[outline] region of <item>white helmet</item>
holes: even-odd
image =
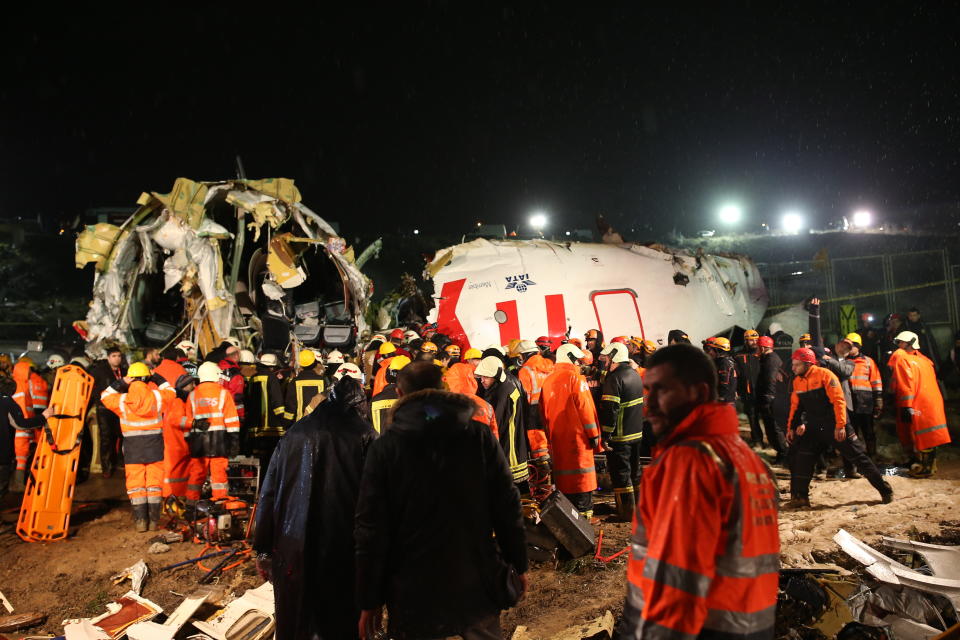
[[[535,353],[539,353],[540,350],[536,343],[530,340],[523,340],[516,346],[516,351],[520,354]]]
[[[484,351],[493,349],[498,351],[502,356],[506,356],[507,354],[507,350],[505,347],[498,345],[489,345]]]
[[[61,355],[57,354],[53,354],[49,356],[46,365],[49,369],[53,369],[61,367],[66,364],[65,359]]]
[[[403,335],[403,342],[408,343],[412,341],[420,338],[419,334],[412,330],[406,330]]]
[[[89,359],[83,356],[77,356],[71,360],[70,364],[74,364],[84,368],[85,369],[89,369],[91,363],[90,363]]]
[[[611,343],[604,348],[601,352],[601,355],[606,355],[611,357],[611,362],[616,363],[622,363],[630,360],[628,350],[624,344],[620,343]]]
[[[241,346],[240,340],[234,336],[230,336],[226,338],[225,337],[224,341],[239,349]]]
[[[560,346],[556,352],[556,361],[558,364],[563,363],[571,363],[583,359],[585,356],[584,352],[578,347],[576,345],[567,343]]]
[[[256,359],[252,351],[246,349],[242,349],[239,355],[239,359],[238,364],[251,365],[256,363]]]
[[[502,360],[494,356],[489,356],[482,359],[475,370],[473,375],[495,378],[502,382],[506,379]]]
[[[344,359],[343,354],[338,350],[333,350],[327,354],[326,361],[327,364],[344,364]]]
[[[198,349],[197,345],[193,342],[188,340],[184,340],[177,344],[176,347],[178,349],[190,358],[195,357]]]
[[[913,332],[909,331],[901,331],[895,338],[895,342],[904,342],[909,343],[912,347],[916,348],[919,343],[919,338],[917,334]]]
[[[264,353],[260,355],[259,360],[260,363],[265,366],[277,366],[278,361],[277,356],[273,353]]]
[[[219,382],[220,376],[220,368],[217,363],[211,362],[204,362],[199,367],[197,371],[197,376],[200,382]]]
[[[362,383],[363,379],[363,374],[357,365],[350,363],[344,363],[338,368],[333,377],[337,381],[341,380],[344,376],[348,376]]]

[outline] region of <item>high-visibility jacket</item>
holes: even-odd
[[[868,356],[861,354],[856,357],[846,359],[854,363],[854,369],[849,381],[852,400],[851,410],[858,414],[872,414],[875,406],[876,400],[882,398],[883,388],[879,366]]]
[[[207,457],[229,457],[239,452],[239,441],[240,421],[231,393],[215,382],[202,382],[190,394],[187,400],[187,423],[191,426],[188,438],[191,454],[194,458]]]
[[[472,395],[477,394],[478,386],[474,367],[466,363],[457,363],[449,367],[443,378],[445,385],[451,392]]]
[[[606,374],[599,409],[600,424],[604,440],[616,443],[624,443],[640,440],[642,436],[644,411],[643,381],[639,374],[625,362]]]
[[[159,389],[152,389],[144,382],[137,380],[131,382],[123,392],[125,384],[122,380],[114,383],[101,393],[101,402],[105,407],[119,416],[124,460],[126,463],[147,464],[162,461],[164,456],[163,417],[170,409],[176,394],[166,383]]]
[[[257,365],[256,372],[250,379],[246,389],[246,398],[247,422],[252,437],[279,437],[285,434],[284,423],[285,402],[283,386],[280,375],[274,368],[263,365]]]
[[[46,410],[49,404],[49,391],[50,387],[46,380],[36,372],[31,371],[29,381],[30,395],[32,399],[32,408],[35,414],[39,414]]]
[[[812,364],[804,376],[794,376],[790,405],[788,428],[793,429],[803,421],[808,426],[835,430],[842,429],[847,425],[846,403],[843,391],[836,375],[827,369]]]
[[[476,395],[468,394],[464,394],[471,398],[477,406],[477,410],[473,418],[475,420],[490,427],[495,438],[499,439],[499,433],[497,421],[493,407],[485,400]]]
[[[540,458],[549,459],[549,443],[543,425],[539,406],[542,388],[544,382],[554,368],[554,363],[539,354],[535,354],[526,360],[518,372],[518,377],[527,395],[527,402],[529,407],[527,435],[529,444],[531,458]]]
[[[947,428],[944,403],[936,377],[936,372],[931,360],[918,351],[910,353],[903,351],[903,355],[891,359],[892,367],[892,377],[897,408],[898,434],[902,433],[908,436],[913,449],[923,450],[949,443],[951,439]],[[909,409],[913,415],[908,424],[904,422],[901,413],[903,409]]]
[[[180,364],[173,360],[167,359],[163,359],[153,372],[164,378],[172,387],[175,386],[178,378],[183,375],[187,375],[186,369]]]
[[[395,354],[390,357],[391,358],[382,359],[379,367],[376,371],[372,387],[372,392],[371,396],[377,395],[387,386],[388,382],[386,377],[389,370],[389,361]]]
[[[162,493],[164,497],[171,495],[185,497],[189,470],[190,452],[186,437],[190,430],[190,426],[187,420],[186,403],[180,397],[176,397],[172,400],[169,410],[163,415],[163,441],[164,447],[163,462],[164,474],[163,478]]]
[[[38,415],[34,410],[35,404],[32,397],[30,380],[31,376],[31,365],[26,362],[19,362],[13,366],[12,378],[16,384],[16,389],[12,397],[21,410],[25,419],[29,420]],[[19,425],[15,425],[14,436],[14,446],[16,469],[22,471],[26,470],[31,444],[37,441],[39,437],[38,431],[33,428],[23,428]]]
[[[522,482],[530,476],[527,467],[528,451],[526,428],[526,418],[527,414],[526,395],[519,381],[512,374],[505,374],[505,380],[497,381],[488,389],[484,389],[481,397],[492,406],[498,427],[500,443],[508,462],[514,482]]]
[[[390,383],[378,394],[371,399],[371,404],[370,408],[373,427],[378,433],[382,433],[389,428],[392,417],[391,412],[392,407],[396,404],[399,398],[395,383]]]
[[[283,415],[287,428],[311,412],[309,405],[314,396],[323,393],[325,389],[325,377],[313,369],[305,369],[289,382],[286,390]]]
[[[778,490],[771,471],[740,437],[736,409],[722,402],[697,406],[654,451],[654,459],[641,478],[628,570],[628,594],[624,614],[627,638],[773,638],[780,564],[777,508]]]
[[[558,363],[544,382],[541,393],[540,409],[550,443],[554,479],[557,487],[562,493],[581,493],[595,490],[597,486],[593,451],[600,452],[597,412],[586,380],[579,372],[579,368],[571,363]],[[597,447],[591,447],[591,439],[596,439]]]

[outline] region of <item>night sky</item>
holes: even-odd
[[[215,9],[121,16],[89,9],[84,17],[48,14],[6,23],[3,81],[0,85],[0,217],[43,216],[51,221],[96,206],[132,205],[142,190],[168,191],[177,175],[206,180],[233,177],[235,154],[242,154],[248,176],[295,178],[311,208],[353,232],[412,228],[459,231],[479,220],[517,225],[535,208],[548,210],[554,226],[592,228],[595,214],[603,213],[633,237],[715,226],[714,209],[727,198],[741,201],[751,222],[776,221],[784,207],[798,207],[822,222],[863,205],[892,218],[919,206],[960,201],[960,98],[957,10],[946,3],[905,3],[891,7],[779,6],[760,2],[658,13],[611,5],[564,9],[555,3],[524,3],[520,9],[457,3],[405,4],[312,17],[263,4],[257,14]]]

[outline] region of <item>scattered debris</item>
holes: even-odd
[[[102,640],[108,638],[115,640],[121,637],[131,625],[141,622],[152,620],[155,616],[163,612],[162,608],[155,603],[140,596],[133,591],[129,591],[116,601],[107,604],[107,612],[94,618],[64,621],[65,636],[73,640]]]
[[[177,633],[192,617],[196,612],[207,600],[212,591],[208,588],[199,590],[184,600],[162,625],[151,621],[138,622],[130,627],[127,631],[127,636],[132,640],[172,640]]]
[[[142,559],[134,565],[112,576],[111,580],[114,584],[118,584],[129,577],[132,583],[132,592],[138,595],[141,593],[143,584],[149,573],[148,567]]]
[[[206,559],[224,555],[233,551],[232,549],[226,549],[199,556],[198,557],[165,566],[159,569],[158,572],[162,572],[183,566],[191,565]]]
[[[615,619],[611,611],[607,610],[603,615],[586,623],[570,627],[549,638],[549,640],[609,640],[614,634]],[[525,626],[517,626],[510,640],[533,640],[534,638]]]
[[[218,616],[208,621],[194,621],[193,626],[202,633],[216,640],[261,640],[273,635],[275,625],[273,584],[268,581],[259,587],[246,591],[244,595],[230,603]]]
[[[162,542],[154,542],[148,549],[148,554],[160,554],[169,552],[172,549],[169,545]]]
[[[8,613],[13,613],[14,609],[2,592],[0,592],[0,605],[1,603]]]
[[[560,491],[554,491],[543,503],[541,507],[540,516],[542,522],[571,555],[575,558],[586,555],[594,550],[595,544],[595,537],[593,528],[589,521],[581,515],[568,499]]]
[[[25,613],[21,614],[0,617],[0,632],[11,632],[36,626],[45,622],[47,615],[39,613]]]

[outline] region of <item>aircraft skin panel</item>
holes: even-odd
[[[638,335],[665,345],[670,329],[684,329],[695,343],[738,326],[751,329],[761,320],[767,304],[767,293],[756,266],[747,257],[702,255],[638,245],[618,245],[587,243],[556,243],[544,240],[517,241],[479,239],[436,252],[447,261],[445,265],[430,265],[439,302],[429,319],[439,323],[439,329],[459,342],[480,348],[509,343],[509,336],[532,339],[548,334],[557,344],[564,333],[579,338],[588,330],[603,328],[606,341],[618,335]]]

